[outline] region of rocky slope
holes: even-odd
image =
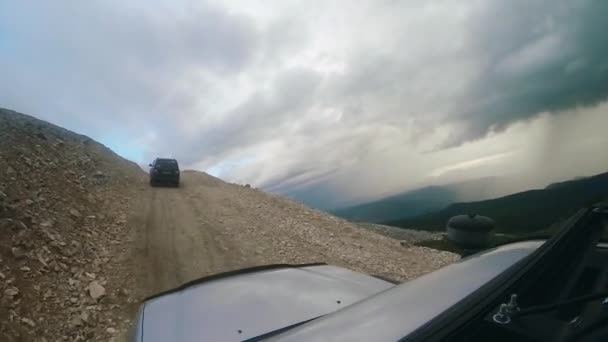
[[[127,325],[120,316],[129,300],[129,290],[120,286],[124,281],[116,270],[124,266],[114,257],[121,254],[120,247],[125,240],[125,228],[131,185],[142,181],[144,174],[138,166],[119,157],[108,149],[90,139],[30,117],[0,108],[0,341],[56,341],[107,340],[118,333],[119,326]]]
[[[214,226],[222,227],[221,234],[247,256],[249,264],[325,262],[345,267],[369,274],[374,274],[400,281],[410,280],[454,261],[458,258],[453,254],[411,245],[409,241],[405,243],[379,234],[345,220],[311,208],[286,198],[254,189],[227,183],[204,173],[192,172],[182,191],[186,193],[194,207],[200,206],[198,211],[204,214],[205,220],[214,222]]]
[[[400,228],[385,225],[370,223],[364,223],[356,222],[357,226],[370,230],[374,232],[394,239],[401,240],[401,245],[410,245],[425,241],[442,239],[445,233],[432,232],[428,231]]]

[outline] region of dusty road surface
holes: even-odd
[[[191,280],[215,273],[265,264],[282,263],[300,263],[321,261],[398,280],[408,280],[454,261],[458,257],[452,254],[419,247],[402,247],[398,241],[371,232],[329,215],[309,208],[290,200],[247,187],[226,183],[202,172],[182,172],[182,185],[178,188],[145,186],[141,190],[128,224],[134,233],[135,253],[133,262],[136,274],[134,288],[143,297],[172,288]]]
[[[185,174],[182,188],[155,187],[146,189],[143,193],[132,221],[139,232],[136,241],[140,261],[136,263],[141,272],[140,279],[142,288],[148,295],[175,287],[188,281],[207,275],[246,266],[247,261],[233,241],[223,234],[217,222],[209,221],[212,215],[205,215],[204,210],[193,196],[192,187],[188,187],[188,183],[192,184],[192,174]]]

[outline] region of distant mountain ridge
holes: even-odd
[[[552,184],[542,189],[525,191],[494,199],[464,203],[455,203],[437,211],[410,218],[385,222],[390,225],[414,229],[437,230],[443,230],[446,222],[451,216],[467,213],[473,213],[488,216],[495,220],[498,232],[513,233],[529,233],[549,228],[554,223],[571,215],[579,209],[608,199],[608,172],[596,175]]]
[[[456,202],[462,201],[479,200],[494,197],[495,192],[491,190],[494,186],[499,181],[499,177],[487,177],[483,178],[456,183],[438,186],[429,186],[414,190],[408,191],[370,202],[335,210],[331,211],[335,215],[353,221],[379,223],[404,219],[413,217],[436,211]]]
[[[334,215],[353,221],[368,222],[373,222],[375,223],[412,217],[433,211],[444,207],[458,200],[455,192],[445,187],[436,186],[427,187],[392,196],[379,200],[333,211]]]

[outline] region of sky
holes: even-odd
[[[150,0],[122,1],[0,1],[0,106],[22,112],[92,137],[142,166],[157,156],[178,158],[182,167],[206,171],[223,179],[290,196],[317,207],[333,208],[431,184],[442,184],[490,176],[504,176],[514,180],[505,193],[546,185],[550,182],[608,171],[608,133],[608,20],[608,2],[601,0],[356,1],[233,0],[227,1]]]

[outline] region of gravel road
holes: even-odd
[[[140,224],[141,237],[137,239],[143,260],[139,265],[143,266],[145,281],[145,288],[151,293],[166,290],[203,275],[240,267],[242,260],[239,249],[235,247],[233,242],[223,238],[217,226],[206,221],[199,208],[191,202],[187,188],[176,189],[170,188],[154,188],[144,192],[136,219]]]
[[[203,173],[186,171],[182,173],[182,184],[181,188],[143,187],[128,223],[135,235],[136,251],[135,259],[137,282],[134,287],[141,292],[142,297],[175,287],[185,282],[207,275],[241,268],[273,263],[301,263],[321,261],[371,274],[379,275],[401,281],[411,279],[457,260],[457,255],[421,247],[401,247],[398,241],[372,232],[325,213],[308,208],[296,202],[247,187],[227,183]]]

